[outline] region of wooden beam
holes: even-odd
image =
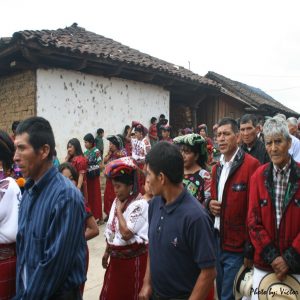
[[[38,65],[39,63],[39,59],[33,54],[31,53],[33,52],[29,51],[27,47],[23,46],[22,45],[21,50],[22,54],[27,60],[33,64]]]
[[[105,76],[110,77],[115,77],[121,74],[121,73],[123,69],[123,64],[118,65],[120,66],[115,66],[111,68],[112,69],[107,71],[107,73],[105,70],[104,74]]]
[[[30,63],[22,61],[17,61],[15,60],[10,63],[10,68],[13,69],[22,69],[20,70],[27,69],[34,69],[34,66]]]
[[[0,52],[0,58],[3,59],[3,57],[11,55],[13,53],[17,52],[19,49],[19,45],[15,44],[14,45],[5,49],[1,51]]]

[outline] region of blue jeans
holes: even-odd
[[[244,259],[244,253],[237,253],[221,250],[220,240],[219,233],[216,229],[215,231],[215,245],[217,261],[216,263],[217,271],[217,291],[219,300],[235,300],[233,293],[233,286],[234,280],[236,275],[243,263]]]

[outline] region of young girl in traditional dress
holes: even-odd
[[[79,140],[76,138],[72,138],[72,139],[68,141],[67,148],[67,153],[66,162],[68,162],[72,164],[76,170],[79,175],[77,183],[77,186],[82,192],[86,201],[88,202],[87,180],[86,176],[88,164],[87,163],[87,159],[84,157],[82,149]]]
[[[148,205],[147,201],[143,199],[138,189],[137,174],[138,167],[131,157],[125,157],[113,161],[108,164],[105,169],[105,175],[112,179],[116,197],[111,209],[105,231],[107,246],[102,259],[102,266],[106,269],[103,286],[100,296],[100,300],[138,299],[138,295],[140,291],[145,273],[147,262],[148,224]]]
[[[88,162],[87,177],[88,203],[90,207],[95,218],[100,225],[104,223],[102,213],[102,200],[101,193],[100,176],[100,172],[103,167],[100,150],[95,147],[95,140],[93,135],[90,133],[84,136],[84,140],[85,146],[87,150],[84,152],[84,156],[85,156]]]

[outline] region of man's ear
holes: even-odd
[[[42,160],[47,160],[50,152],[50,146],[47,144],[43,145],[39,150],[39,152],[41,156]]]
[[[162,185],[166,185],[168,179],[166,175],[164,173],[160,172],[159,175],[160,181]]]

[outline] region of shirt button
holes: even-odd
[[[161,216],[161,220],[165,219],[163,218],[165,217]]]
[[[161,228],[160,225],[158,229],[160,232]]]

